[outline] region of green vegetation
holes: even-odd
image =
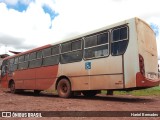
[[[160,96],[160,86],[155,87],[146,89],[139,90],[127,91],[114,91],[114,95],[126,95],[141,96]],[[107,93],[107,91],[103,91],[100,93],[105,94]]]

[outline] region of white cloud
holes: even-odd
[[[6,4],[13,5],[17,4],[19,0],[3,0]]]
[[[37,46],[44,45],[49,43],[56,42],[65,38],[101,27],[107,25],[126,19],[137,16],[143,19],[148,23],[154,23],[160,27],[160,17],[159,0],[35,0],[35,2],[28,2],[30,0],[22,0],[30,5],[29,6],[26,11],[21,12],[11,9],[7,9],[5,3],[0,3],[0,34],[8,35],[11,37],[23,40],[24,44],[33,46]],[[53,21],[50,20],[50,16],[43,11],[42,6],[44,4],[46,4],[59,14]],[[160,36],[157,39],[159,55],[160,55]],[[18,0],[5,0],[11,4],[15,4]],[[19,48],[13,48],[16,50],[22,50]],[[52,29],[49,28],[52,23]]]
[[[38,46],[46,44],[46,40],[49,40],[50,34],[48,37],[49,31],[49,27],[51,23],[50,18],[51,17],[47,14],[45,14],[41,6],[40,6],[35,3],[31,3],[26,11],[22,12],[19,12],[15,10],[11,9],[7,9],[5,4],[4,3],[0,3],[0,27],[0,36],[3,36],[5,33],[5,36],[9,35],[10,41],[7,43],[13,43],[13,45],[8,44],[8,50],[9,48],[14,46],[15,50],[17,49],[18,51],[22,49],[22,47],[26,48],[30,48],[30,49],[36,46]],[[23,44],[21,48],[16,42],[14,43],[12,42],[16,39],[21,41],[18,42],[22,42],[24,45]],[[4,39],[1,39],[0,41],[1,47],[3,43]],[[4,38],[6,37],[2,37],[0,38]],[[23,46],[26,45],[27,47]],[[50,42],[52,41],[47,41]],[[5,40],[7,40],[6,38]],[[1,54],[1,50],[0,52]]]
[[[0,2],[3,2],[9,5],[15,5],[19,2],[27,5],[34,0],[0,0]]]

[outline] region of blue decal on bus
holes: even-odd
[[[85,68],[86,70],[91,69],[91,62],[86,62],[85,64]]]

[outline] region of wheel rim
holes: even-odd
[[[72,96],[71,86],[68,80],[66,79],[61,79],[58,83],[57,89],[58,93],[59,96],[64,98],[68,98]]]
[[[68,88],[67,84],[63,83],[60,88],[62,93],[67,93],[68,92]]]

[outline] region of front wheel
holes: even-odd
[[[68,79],[64,78],[62,79],[58,82],[57,89],[58,95],[63,98],[68,98],[72,96],[73,94],[73,92],[71,90],[71,85]]]
[[[18,91],[15,89],[15,84],[16,83],[12,82],[10,84],[10,89],[11,93],[15,93],[14,94]]]

